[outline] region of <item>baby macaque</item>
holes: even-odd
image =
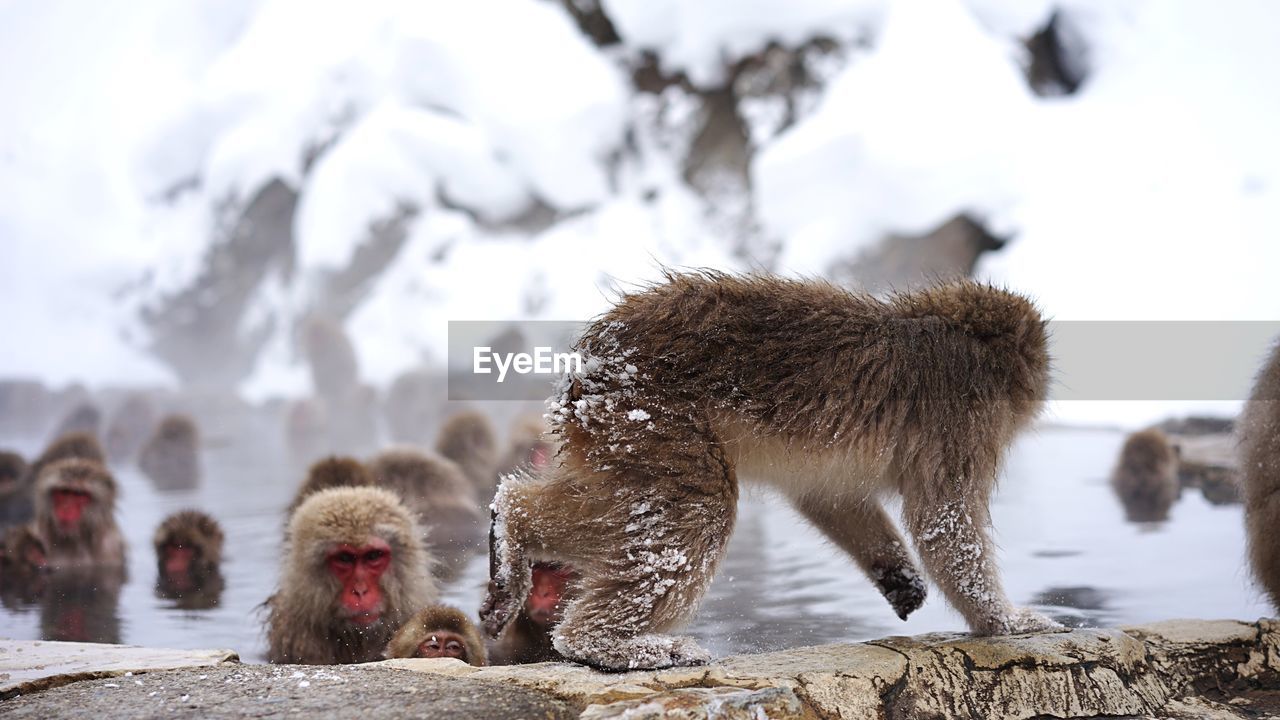
[[[44,466],[36,480],[36,531],[46,545],[49,565],[54,569],[77,567],[119,567],[125,565],[125,544],[114,517],[117,488],[114,478],[99,462],[72,457]]]
[[[452,577],[468,557],[482,548],[487,529],[486,516],[482,511],[470,484],[456,464],[444,458],[407,449],[395,449],[382,452],[370,462],[369,471],[377,485],[394,491],[415,514],[426,531],[427,550],[439,561],[436,567],[437,574],[444,578]]]
[[[195,510],[186,510],[169,515],[157,529],[153,538],[157,559],[157,593],[162,597],[181,600],[190,596],[197,599],[196,603],[183,606],[191,608],[207,608],[217,605],[223,583],[220,570],[224,534],[218,522],[208,514]]]
[[[164,418],[141,450],[138,461],[139,468],[162,489],[185,489],[195,487],[199,478],[199,434],[193,419],[183,415],[171,415]]]
[[[386,658],[454,658],[474,666],[486,666],[485,646],[477,629],[463,613],[452,607],[437,605],[419,611],[397,631],[388,644],[385,654]]]
[[[154,405],[146,396],[134,393],[127,397],[112,415],[105,432],[104,443],[108,457],[114,462],[126,462],[132,460],[145,440],[151,435],[156,424],[156,411]]]
[[[267,602],[268,660],[275,663],[325,664],[361,663],[380,659],[394,632],[407,621],[415,609],[436,603],[438,593],[428,572],[430,560],[420,541],[421,533],[410,512],[391,491],[369,487],[340,487],[319,491],[302,502],[291,518],[279,590]]]
[[[901,618],[918,608],[926,597],[922,572],[876,497],[886,491],[902,493],[904,522],[932,579],[977,634],[1016,634],[1060,628],[1056,622],[1011,604],[1002,587],[989,534],[989,499],[1007,446],[1037,415],[1048,392],[1049,362],[1044,322],[1027,298],[968,281],[878,300],[823,283],[706,273],[670,276],[667,282],[629,296],[589,327],[576,346],[584,366],[566,375],[548,405],[563,445],[555,463],[536,471],[506,476],[495,498],[496,567],[481,614],[487,634],[495,638],[518,613],[532,585],[532,562],[564,562],[582,575],[553,637],[554,648],[569,659],[610,670],[704,664],[710,656],[690,638],[663,634],[692,616],[722,556],[734,524],[739,476],[770,482],[864,570]]]
[[[288,508],[288,515],[290,519],[297,507],[310,496],[322,490],[337,487],[351,487],[374,486],[374,480],[363,464],[353,458],[333,456],[314,463],[309,469],[306,477],[296,493]]]
[[[33,501],[26,460],[21,455],[8,451],[0,451],[0,528],[28,522],[33,515]]]
[[[507,454],[501,465],[502,469],[501,475],[506,475],[522,467],[541,468],[550,463],[555,453],[555,446],[546,436],[548,429],[545,421],[539,415],[521,415],[516,418],[511,427]]]
[[[1151,429],[1132,433],[1126,440],[1111,479],[1112,487],[1125,509],[1129,522],[1149,522],[1166,520],[1170,508],[1179,497],[1180,487],[1177,477],[1178,467],[1178,455],[1166,436],[1158,430]]]
[[[444,424],[437,439],[436,452],[457,464],[471,483],[478,498],[487,503],[496,489],[499,457],[496,438],[492,424],[486,416],[476,411],[466,411],[454,415]]]
[[[1275,607],[1280,610],[1280,534],[1276,533],[1280,525],[1280,343],[1270,355],[1258,376],[1242,417],[1240,444],[1246,530],[1253,573]]]
[[[562,656],[553,647],[551,634],[559,620],[569,592],[568,588],[576,580],[577,574],[565,567],[544,563],[535,563],[532,568],[531,589],[524,605],[517,617],[509,623],[491,647],[490,658],[493,665],[521,664],[562,660]]]

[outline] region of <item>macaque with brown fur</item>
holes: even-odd
[[[337,487],[366,487],[375,485],[373,477],[361,462],[352,458],[343,456],[330,456],[311,465],[303,482],[297,490],[288,508],[287,514],[290,519],[294,512],[308,497],[322,490]]]
[[[38,577],[48,570],[47,552],[44,543],[30,525],[10,527],[0,540],[0,590],[23,589],[35,583]]]
[[[189,489],[197,484],[200,472],[199,463],[199,434],[196,424],[190,417],[183,415],[171,415],[164,418],[139,453],[138,466],[161,489]]]
[[[506,475],[525,466],[536,470],[545,466],[551,462],[556,450],[554,443],[547,437],[548,428],[544,419],[538,415],[520,415],[513,422],[509,434],[507,454],[501,465],[502,469],[500,475]]]
[[[426,547],[437,560],[436,572],[444,578],[452,577],[464,565],[467,558],[482,548],[487,530],[486,513],[482,512],[471,485],[456,464],[442,457],[405,448],[383,451],[369,463],[368,469],[376,484],[395,492],[414,513],[426,531]]]
[[[0,527],[7,527],[28,522],[33,514],[33,499],[26,461],[20,454],[8,451],[0,451]]]
[[[279,590],[267,601],[268,661],[276,663],[323,664],[361,663],[380,659],[394,632],[402,626],[415,610],[437,602],[437,591],[428,571],[430,560],[420,541],[421,533],[410,512],[393,492],[376,487],[339,487],[320,491],[307,498],[295,511],[290,522]]]
[[[477,498],[487,503],[494,493],[497,484],[499,459],[497,441],[492,424],[486,416],[476,411],[463,411],[449,418],[441,429],[436,444],[436,452],[458,464],[474,488]]]
[[[1002,587],[989,534],[989,499],[1007,446],[1036,417],[1048,392],[1049,362],[1044,322],[1027,298],[969,281],[879,300],[828,285],[763,276],[738,277],[708,273],[669,276],[667,282],[627,296],[588,329],[577,344],[584,367],[566,375],[548,405],[563,445],[554,463],[539,471],[506,476],[495,499],[496,570],[481,612],[487,634],[495,638],[518,612],[531,586],[531,562],[564,562],[582,574],[553,638],[555,648],[569,659],[611,670],[703,664],[710,656],[690,638],[663,634],[691,618],[715,571],[734,525],[739,476],[770,482],[808,519],[851,556],[903,618],[925,601],[923,575],[877,497],[890,490],[902,493],[904,522],[927,571],[975,634],[1033,633],[1061,627],[1038,613],[1012,606]]]
[[[1280,344],[1276,344],[1258,376],[1240,422],[1240,454],[1242,467],[1245,520],[1250,557],[1253,573],[1275,607],[1280,610],[1280,536],[1276,533],[1280,525]]]
[[[1178,455],[1166,436],[1158,430],[1150,429],[1133,433],[1126,439],[1111,479],[1112,487],[1125,509],[1129,522],[1149,522],[1166,520],[1170,508],[1179,496],[1180,488],[1177,476],[1178,468]]]
[[[563,659],[553,646],[552,633],[561,616],[565,604],[578,575],[566,567],[545,563],[534,563],[531,575],[531,590],[517,617],[509,623],[490,649],[491,664],[504,665],[557,661]]]
[[[81,432],[72,432],[60,436],[47,446],[28,468],[28,475],[33,485],[45,467],[62,460],[74,458],[87,460],[105,466],[106,458],[102,446],[93,434]]]
[[[473,666],[483,666],[487,664],[485,647],[480,634],[473,623],[460,610],[442,605],[433,605],[418,612],[395,633],[385,651],[385,658],[454,658]]]
[[[220,524],[212,516],[197,510],[186,510],[169,515],[158,527],[153,537],[157,560],[157,594],[161,597],[180,600],[180,607],[190,609],[206,609],[217,605],[223,584],[220,567],[224,537]]]
[[[82,567],[122,567],[125,563],[125,544],[115,519],[117,487],[114,477],[100,463],[80,458],[69,458],[43,467],[36,479],[36,531],[47,547],[49,565],[55,569]]]

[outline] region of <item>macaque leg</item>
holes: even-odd
[[[1037,632],[1061,628],[1059,624],[1032,611],[1013,607],[1003,590],[996,565],[994,548],[989,536],[989,493],[994,481],[994,463],[987,475],[976,472],[972,462],[957,462],[950,465],[939,463],[936,473],[928,476],[904,477],[901,484],[904,497],[904,515],[925,567],[949,601],[965,618],[972,632],[979,635],[1004,635]]]
[[[851,499],[832,498],[819,495],[806,495],[792,500],[795,508],[837,545],[852,557],[865,574],[870,578],[902,620],[923,604],[926,596],[926,583],[904,540],[881,505],[874,497]]]

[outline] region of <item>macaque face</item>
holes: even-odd
[[[548,464],[550,457],[549,450],[545,444],[541,443],[537,443],[530,449],[528,460],[532,467],[536,468],[540,468]]]
[[[430,631],[427,636],[418,646],[415,656],[421,658],[435,658],[444,657],[455,658],[465,662],[469,662],[465,640],[459,635],[452,632],[440,630],[441,631]]]
[[[78,527],[84,512],[91,502],[92,498],[89,492],[77,489],[57,488],[50,492],[54,518],[61,530],[70,531]]]
[[[532,572],[532,588],[526,602],[526,612],[531,620],[541,626],[549,626],[559,621],[566,584],[575,576],[571,570],[543,565],[535,565]]]
[[[368,626],[378,621],[382,612],[382,592],[380,579],[391,563],[391,548],[387,542],[379,538],[371,538],[360,546],[344,543],[335,545],[327,554],[325,562],[328,570],[341,585],[338,598],[339,616],[361,626]]]

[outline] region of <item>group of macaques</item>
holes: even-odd
[[[990,286],[962,281],[878,300],[818,282],[707,273],[679,274],[625,297],[587,329],[575,347],[585,362],[564,376],[549,403],[547,434],[535,427],[494,490],[500,461],[483,416],[461,414],[447,424],[433,454],[404,449],[388,450],[366,462],[337,456],[313,464],[290,509],[278,590],[265,602],[270,661],[316,664],[363,662],[386,657],[452,657],[474,665],[564,658],[608,671],[704,664],[710,657],[692,638],[668,634],[694,614],[733,532],[740,480],[768,483],[853,560],[903,619],[926,601],[925,572],[977,635],[999,635],[1057,630],[1058,623],[1010,602],[1001,584],[990,534],[989,500],[1005,451],[1043,406],[1051,373],[1045,322],[1026,297]],[[4,547],[6,563],[42,554],[46,562],[119,562],[124,551],[111,514],[115,486],[99,459],[49,450],[37,464],[36,522]],[[1280,347],[1267,361],[1241,423],[1245,512],[1254,571],[1275,602],[1280,597],[1280,512]],[[449,563],[483,545],[488,538],[491,578],[478,616],[488,647],[466,614],[438,604],[437,580],[448,575]],[[155,537],[161,570],[179,571],[218,556],[185,532],[201,526],[211,549],[221,543],[216,524],[192,514],[168,520]],[[1157,436],[1138,435],[1125,447],[1115,482],[1165,503],[1160,482],[1175,461]],[[892,491],[901,495],[903,525],[914,542],[914,553],[879,501]],[[492,496],[491,518],[480,510]]]

